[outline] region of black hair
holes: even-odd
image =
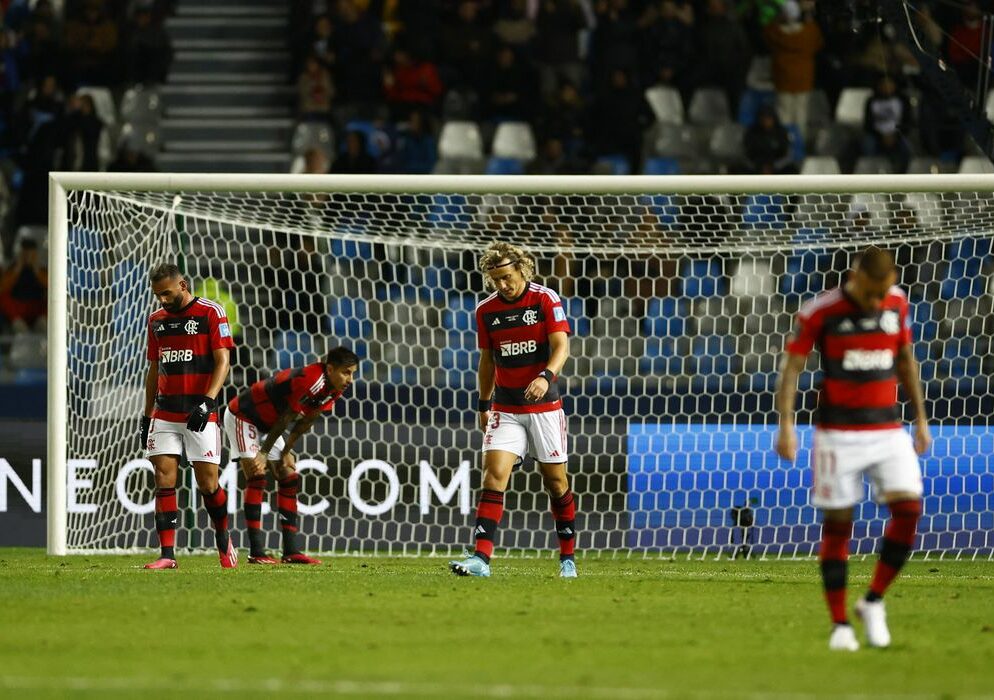
[[[152,268],[149,273],[149,281],[154,284],[164,279],[170,279],[183,276],[178,267],[178,266],[172,263],[162,263]]]
[[[325,362],[326,364],[338,367],[347,366],[358,366],[360,361],[358,355],[350,349],[343,347],[335,347],[328,352]]]

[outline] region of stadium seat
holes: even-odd
[[[157,126],[161,120],[162,108],[162,102],[157,90],[139,85],[137,85],[126,90],[122,97],[120,108],[120,115],[121,121],[146,126]]]
[[[330,254],[336,258],[341,258],[358,259],[370,261],[375,259],[373,248],[373,244],[369,242],[339,238],[334,238],[330,240]]]
[[[288,330],[277,334],[274,345],[275,353],[273,370],[286,369],[312,362],[316,359],[314,352],[314,344],[312,336],[308,333]]]
[[[775,89],[772,78],[772,58],[768,55],[756,55],[751,60],[746,79],[747,88],[757,91],[771,92]]]
[[[617,154],[599,156],[594,165],[594,169],[595,173],[614,175],[626,175],[631,174],[631,165],[629,161],[624,155]]]
[[[958,166],[954,163],[927,156],[915,156],[910,159],[906,172],[910,174],[929,174],[952,173],[957,172]]]
[[[771,106],[775,104],[775,93],[771,90],[764,90],[748,89],[742,93],[739,105],[737,119],[738,123],[744,127],[752,126],[756,119],[759,109],[766,104]]]
[[[695,135],[693,128],[688,126],[681,126],[666,124],[658,124],[655,129],[653,145],[653,153],[657,156],[671,158],[689,158],[697,155],[697,151]]]
[[[653,86],[645,90],[645,98],[653,112],[657,123],[680,125],[684,124],[684,108],[681,96],[677,89],[667,86]]]
[[[845,127],[837,124],[831,124],[817,130],[814,139],[814,150],[816,154],[824,156],[832,156],[838,159],[844,159],[853,148],[854,142],[853,132]]]
[[[724,164],[733,164],[742,162],[745,158],[744,143],[745,128],[739,123],[727,123],[716,126],[712,132],[709,143],[709,152],[712,158]]]
[[[585,312],[585,300],[581,297],[563,297],[561,301],[574,336],[586,336],[590,334],[591,328],[591,324],[590,319]]]
[[[910,311],[913,328],[913,332],[916,340],[930,341],[935,339],[938,331],[938,323],[934,316],[933,305],[928,301],[920,301],[912,305]]]
[[[838,160],[834,157],[830,156],[809,156],[805,158],[801,167],[801,174],[806,175],[837,175],[841,173]]]
[[[501,157],[494,156],[489,159],[486,166],[485,174],[492,175],[522,175],[525,171],[525,166],[523,161],[515,158]]]
[[[485,173],[486,167],[486,159],[482,158],[465,158],[461,159],[443,158],[438,159],[432,171],[433,174],[466,175],[479,174]]]
[[[888,158],[880,156],[862,156],[855,162],[854,174],[888,174],[893,172],[893,168],[891,162]]]
[[[734,297],[742,298],[761,297],[770,297],[775,291],[775,280],[772,274],[769,261],[750,257],[741,259],[730,279],[729,288],[729,294]]]
[[[842,125],[859,129],[863,128],[866,104],[873,92],[872,88],[854,87],[847,87],[841,91],[835,111],[835,121]]]
[[[783,229],[787,227],[789,218],[784,209],[786,198],[782,195],[756,194],[758,195],[748,195],[745,200],[745,207],[743,213],[743,222],[749,229]]]
[[[779,286],[781,295],[789,302],[794,303],[805,300],[817,293],[822,291],[824,287],[824,274],[817,269],[817,256],[804,254],[789,256]]]
[[[123,124],[118,135],[117,148],[126,146],[135,151],[154,157],[159,151],[162,145],[161,138],[158,128],[154,125],[134,124],[129,122]]]
[[[683,296],[691,298],[708,297],[724,294],[724,276],[722,272],[720,260],[685,260],[681,268],[681,275],[683,283]]]
[[[678,160],[674,158],[654,157],[646,160],[643,170],[643,174],[650,175],[675,175],[680,173],[680,164]]]
[[[649,212],[656,216],[659,224],[667,226],[677,224],[677,218],[681,212],[678,205],[673,203],[673,198],[669,195],[644,195],[639,198],[639,204],[648,208]]]
[[[662,298],[652,298],[648,300],[643,328],[644,334],[648,337],[674,337],[684,335],[686,328],[687,305],[686,300],[673,297],[666,297]]]
[[[336,297],[331,300],[329,308],[330,331],[341,340],[349,339],[353,340],[366,339],[372,336],[372,323],[369,319],[366,299],[353,299],[346,297]]]
[[[467,211],[465,194],[441,194],[434,195],[426,218],[428,223],[437,227],[466,229],[473,223],[473,215]]]
[[[830,103],[826,94],[823,90],[817,89],[811,92],[808,109],[808,125],[809,131],[819,128],[827,126],[832,123],[832,111]]]
[[[793,124],[785,125],[788,136],[788,140],[790,148],[791,159],[796,163],[802,163],[807,155],[805,141],[804,137],[799,126]]]
[[[448,306],[442,314],[442,327],[447,330],[466,331],[475,329],[475,309],[478,302],[476,296],[468,294],[454,294],[449,299]]]
[[[449,121],[444,124],[441,131],[438,144],[438,155],[440,159],[483,159],[483,147],[481,134],[479,128],[475,122],[465,121]]]
[[[693,124],[712,126],[731,122],[731,112],[726,93],[722,89],[710,87],[696,89],[691,99],[688,111],[689,121]]]
[[[291,143],[291,150],[294,155],[301,155],[312,148],[318,148],[330,157],[334,154],[335,148],[334,136],[331,128],[328,124],[316,122],[300,122],[295,128]]]
[[[526,162],[533,160],[536,156],[535,138],[531,126],[526,122],[503,122],[498,125],[494,134],[492,149],[493,156],[500,158],[513,159]]]
[[[961,161],[959,167],[959,173],[970,174],[985,174],[994,173],[994,165],[988,157],[984,156],[966,156]]]

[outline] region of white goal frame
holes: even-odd
[[[73,191],[179,191],[261,193],[295,192],[300,193],[521,194],[577,195],[582,194],[717,194],[918,193],[961,191],[994,191],[994,174],[938,175],[741,176],[502,176],[296,175],[133,173],[83,173],[55,172],[50,175],[49,208],[49,284],[48,343],[47,550],[50,555],[67,555],[67,491],[68,341],[67,337],[68,243],[68,194]]]

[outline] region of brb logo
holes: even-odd
[[[500,349],[502,357],[510,357],[530,353],[534,353],[537,349],[537,341],[532,340],[517,342],[506,342],[501,344]]]
[[[538,322],[538,315],[536,311],[532,309],[530,309],[523,312],[522,317],[522,322],[527,325],[532,325]]]
[[[193,360],[193,349],[170,350],[164,348],[161,352],[161,361],[169,363],[176,362],[189,362]]]
[[[861,371],[888,370],[892,368],[894,364],[894,356],[892,351],[888,350],[847,350],[843,358],[843,369],[847,371]]]
[[[199,326],[196,320],[191,319],[185,324],[184,329],[187,334],[190,335],[196,334],[198,332]]]

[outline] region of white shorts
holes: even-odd
[[[825,430],[815,428],[812,455],[813,478],[812,504],[818,508],[839,509],[852,507],[864,498],[862,473],[867,472],[873,487],[873,497],[878,503],[884,493],[900,492],[920,495],[924,492],[920,464],[910,435],[903,429],[853,431],[849,430]]]
[[[484,436],[483,451],[496,450],[511,452],[522,458],[530,454],[537,462],[549,464],[565,463],[568,458],[565,414],[561,408],[557,410],[537,413],[512,413],[493,411]]]
[[[230,410],[225,410],[223,421],[225,434],[228,442],[231,455],[231,459],[254,458],[259,450],[261,442],[265,440],[266,434],[252,423],[240,419]],[[285,443],[284,439],[281,435],[275,442],[267,456],[269,461],[280,461]]]
[[[158,455],[181,455],[185,452],[187,460],[191,462],[203,462],[219,464],[221,457],[221,441],[219,425],[215,422],[209,422],[201,433],[188,430],[185,422],[174,422],[153,418],[150,424],[147,448],[145,453],[147,457]]]

